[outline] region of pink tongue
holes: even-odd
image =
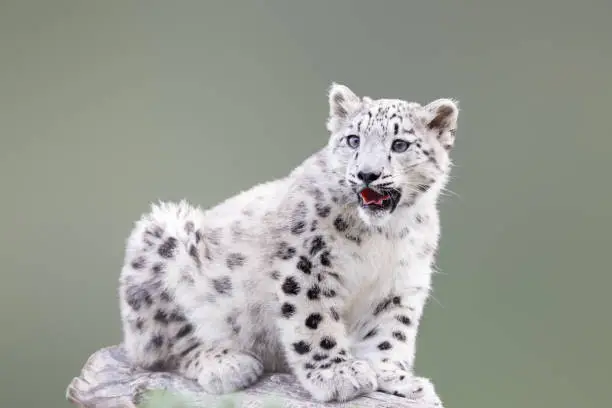
[[[382,205],[384,200],[389,198],[388,194],[384,196],[380,194],[379,194],[373,190],[368,188],[367,188],[363,190],[362,190],[360,194],[365,204],[368,205],[373,204],[378,205]]]

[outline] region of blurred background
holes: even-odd
[[[152,201],[187,199],[206,208],[258,182],[283,176],[326,142],[327,89],[332,81],[344,83],[360,95],[408,99],[425,103],[440,97],[458,98],[461,107],[452,194],[441,204],[443,233],[434,296],[424,318],[417,356],[417,372],[433,379],[448,408],[611,407],[612,345],[610,242],[612,192],[610,186],[612,66],[612,4],[609,0],[424,1],[116,1],[0,1],[0,323],[0,407],[65,407],[64,390],[94,350],[121,341],[116,287],[125,240],[134,222]]]

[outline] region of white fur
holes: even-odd
[[[399,100],[359,98],[343,85],[333,85],[330,93],[329,144],[309,158],[285,178],[258,185],[205,211],[183,202],[157,204],[137,222],[128,240],[119,293],[126,350],[136,363],[147,368],[172,369],[197,380],[208,392],[223,393],[246,387],[256,381],[263,371],[292,371],[317,401],[346,400],[377,389],[441,406],[430,381],[414,376],[412,371],[418,327],[431,286],[432,266],[439,236],[439,221],[436,207],[438,196],[447,181],[450,165],[448,153],[453,143],[458,110],[452,100],[439,100],[425,107]],[[392,213],[374,214],[360,207],[354,187],[359,181],[355,175],[362,169],[380,170],[383,178],[402,191],[400,202]],[[407,152],[390,152],[391,143],[399,136],[412,143]],[[347,134],[358,134],[362,144],[355,150],[346,145]],[[374,328],[377,334],[365,336]]]

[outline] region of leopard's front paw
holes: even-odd
[[[205,391],[212,394],[224,394],[234,392],[245,388],[256,382],[262,375],[264,367],[260,360],[254,356],[246,353],[225,350],[214,356],[201,357],[201,370],[197,378],[198,381]]]
[[[315,399],[322,402],[335,401],[347,401],[362,395],[375,391],[377,387],[376,373],[371,367],[368,362],[360,360],[349,360],[336,363],[327,363],[320,366],[303,372],[301,376],[301,381],[303,386],[311,395]]]
[[[379,377],[379,391],[395,395],[400,397],[409,399],[417,403],[419,408],[443,408],[443,405],[435,390],[434,386],[430,380],[422,377],[416,377],[406,371],[400,370],[388,372]]]

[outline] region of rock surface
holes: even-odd
[[[85,364],[79,377],[74,378],[66,390],[66,398],[77,406],[85,408],[134,408],[151,401],[151,390],[160,390],[183,397],[189,403],[179,406],[192,408],[219,407],[266,408],[271,400],[276,408],[322,408],[326,407],[353,408],[429,408],[428,404],[387,394],[376,392],[345,403],[321,403],[312,400],[306,391],[301,388],[293,376],[289,374],[269,374],[252,387],[229,396],[215,396],[204,393],[197,383],[170,372],[150,372],[133,367],[129,362],[124,350],[121,346],[111,346],[100,350],[91,355]],[[232,397],[237,399],[236,406],[225,402]],[[164,408],[175,408],[175,405],[163,405]]]

